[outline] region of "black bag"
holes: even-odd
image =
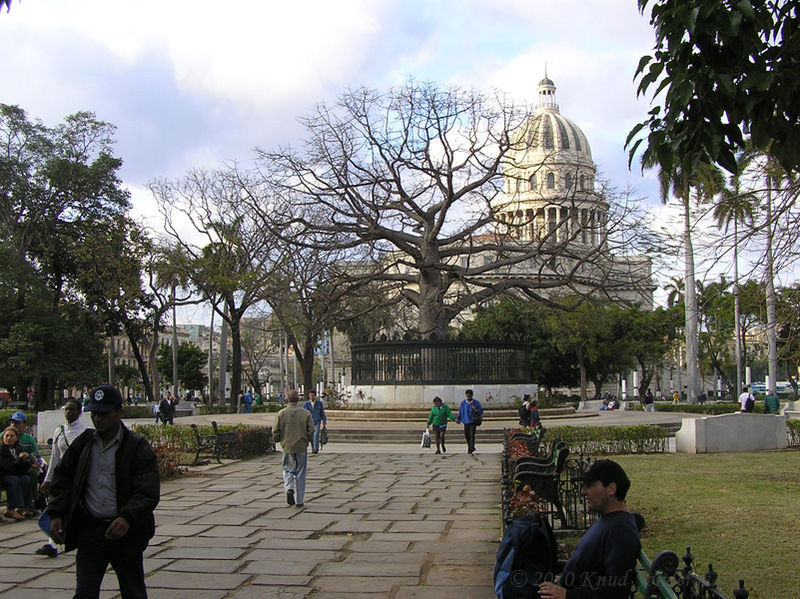
[[[754,407],[755,403],[755,400],[752,395],[749,395],[745,403],[744,412],[753,412]]]
[[[520,519],[514,520],[506,527],[497,555],[493,576],[494,589],[498,599],[517,599],[538,597],[539,584],[546,581],[553,581],[557,568],[557,551],[554,533],[547,519],[538,513],[532,513]]]
[[[483,415],[481,412],[480,414],[476,413],[474,414],[473,415],[473,423],[477,426],[481,426],[483,419]]]
[[[324,446],[328,443],[328,435],[327,428],[322,428],[320,432],[319,439],[320,444]]]

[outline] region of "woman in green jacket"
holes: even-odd
[[[429,429],[432,425],[436,447],[436,454],[446,453],[445,439],[447,423],[448,419],[455,422],[455,419],[448,405],[443,403],[441,398],[437,396],[432,400],[434,405],[431,409],[427,422]]]

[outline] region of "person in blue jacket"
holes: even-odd
[[[308,392],[308,398],[303,407],[311,413],[314,425],[314,432],[311,440],[312,448],[312,454],[318,454],[320,446],[319,440],[321,428],[326,427],[327,421],[323,402],[317,398],[316,391],[312,390]]]
[[[467,444],[468,454],[471,455],[475,452],[475,437],[477,425],[477,421],[482,418],[483,408],[478,400],[473,398],[473,392],[470,388],[465,391],[465,399],[461,402],[456,420],[456,424],[464,423],[464,431]]]

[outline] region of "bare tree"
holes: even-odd
[[[511,288],[544,300],[556,289],[585,293],[589,290],[631,284],[631,276],[620,283],[620,265],[611,252],[634,249],[642,229],[630,224],[634,201],[617,204],[602,196],[605,190],[582,193],[604,210],[602,219],[581,222],[579,218],[536,236],[521,234],[532,222],[498,223],[498,209],[510,201],[505,185],[510,172],[539,168],[515,162],[529,142],[524,127],[533,114],[529,108],[512,106],[500,96],[413,82],[385,93],[363,89],[346,93],[334,107],[323,105],[303,121],[308,135],[303,149],[258,150],[260,185],[248,188],[251,203],[271,224],[272,230],[291,246],[327,251],[348,250],[349,260],[360,264],[356,277],[366,270],[377,279],[397,286],[404,299],[416,308],[416,329],[424,336],[447,336],[449,324],[461,313]],[[575,192],[555,209],[576,215],[580,199]],[[649,268],[635,276],[650,283]],[[592,228],[591,243],[580,243],[587,230]]]
[[[180,245],[183,261],[179,267],[193,286],[206,298],[220,298],[222,305],[211,303],[230,328],[232,340],[231,401],[235,400],[241,390],[242,372],[242,354],[240,324],[246,310],[263,299],[276,259],[276,248],[273,237],[262,227],[257,226],[241,201],[242,191],[239,178],[231,176],[231,169],[190,171],[184,178],[173,182],[155,180],[149,186],[165,219],[166,232]]]

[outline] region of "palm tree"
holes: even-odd
[[[672,162],[676,166],[670,171],[659,168],[658,177],[662,203],[667,204],[672,193],[681,203],[683,209],[684,231],[683,235],[684,249],[684,280],[689,281],[696,281],[692,237],[692,221],[691,217],[692,199],[696,205],[707,201],[723,189],[725,181],[721,170],[715,165],[702,164],[693,165],[690,170],[685,167],[681,160],[677,159]],[[687,373],[687,393],[690,404],[696,402],[699,395],[700,383],[698,360],[698,350],[699,346],[697,296],[695,285],[686,285],[684,301],[685,309],[685,330]],[[645,153],[642,164],[643,168],[652,168],[659,164],[652,153]]]
[[[720,201],[715,205],[713,213],[720,229],[724,228],[727,235],[729,225],[733,223],[734,259],[734,278],[733,285],[736,350],[736,396],[740,396],[743,377],[742,370],[742,338],[739,296],[739,278],[738,263],[739,233],[738,226],[740,222],[744,224],[753,220],[755,196],[752,192],[743,192],[741,176],[748,167],[753,157],[752,153],[742,152],[737,159],[737,172],[731,175],[728,185],[722,192]]]
[[[671,277],[669,282],[663,287],[668,294],[667,299],[667,307],[672,307],[684,300],[684,279],[681,277]]]

